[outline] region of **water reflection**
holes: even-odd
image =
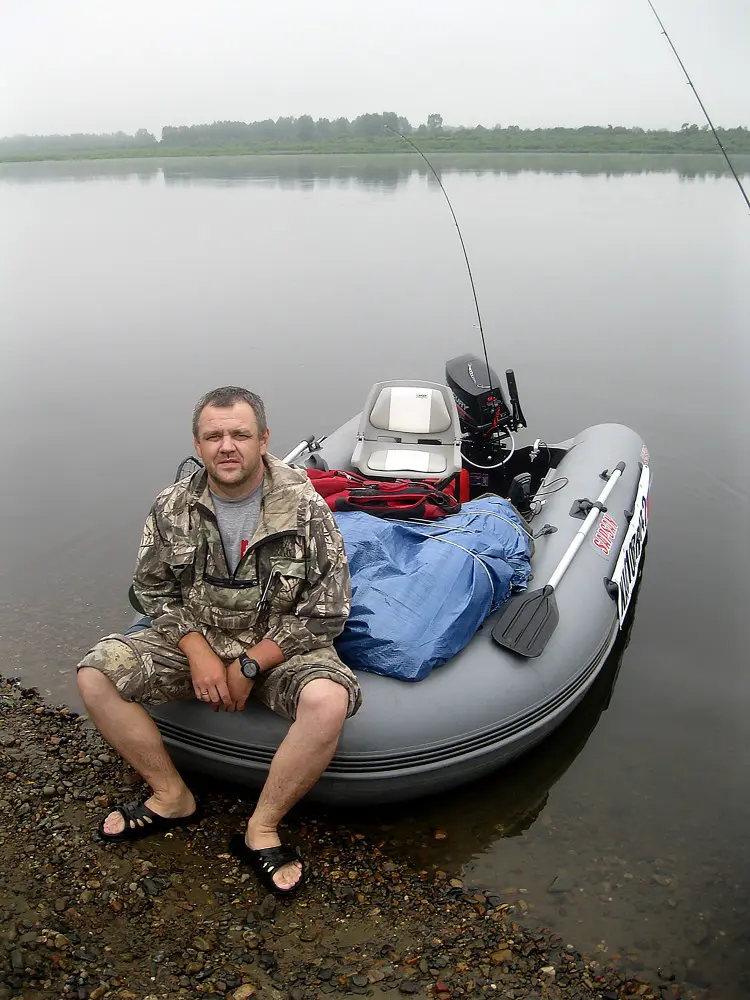
[[[79,182],[108,180],[175,185],[243,186],[257,184],[277,188],[357,187],[396,191],[414,177],[424,177],[435,183],[429,170],[416,154],[399,154],[198,156],[169,158],[63,161],[46,161],[31,163],[0,163],[0,183],[35,184],[41,182]],[[682,179],[715,178],[730,174],[721,155],[585,154],[435,153],[430,157],[442,173],[465,173],[478,177],[494,174],[515,175],[524,173],[562,175],[566,174],[619,176],[653,174],[676,174]],[[739,174],[750,174],[750,156],[736,156],[733,161]]]
[[[509,765],[462,788],[414,802],[351,811],[351,818],[357,825],[375,830],[384,823],[393,824],[405,838],[411,857],[420,856],[420,839],[443,827],[455,816],[461,816],[463,838],[429,844],[429,855],[422,855],[421,860],[439,861],[456,866],[466,864],[478,852],[485,850],[498,839],[519,836],[530,828],[541,816],[553,787],[565,774],[585,747],[603,714],[609,707],[629,642],[640,586],[634,597],[625,627],[618,637],[611,653],[583,700],[561,725],[537,747]]]

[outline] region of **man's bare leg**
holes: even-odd
[[[341,684],[322,678],[307,682],[300,695],[296,718],[275,754],[264,786],[253,814],[248,822],[245,842],[251,850],[279,846],[278,824],[291,807],[316,783],[328,765],[335,751],[348,709],[348,692]],[[300,880],[301,867],[296,861],[279,868],[273,879],[280,888],[290,888]]]
[[[195,809],[194,797],[175,768],[165,748],[158,728],[142,706],[122,699],[113,683],[100,671],[92,667],[81,667],[77,673],[78,686],[87,711],[97,729],[107,742],[140,774],[153,790],[153,795],[146,800],[146,805],[159,815],[171,818],[189,816]],[[105,819],[104,832],[115,835],[123,830],[125,820],[116,810]]]

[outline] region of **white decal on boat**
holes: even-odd
[[[617,586],[617,600],[619,621],[622,626],[632,595],[638,575],[638,569],[641,561],[647,530],[649,511],[650,469],[644,463],[635,500],[633,514],[615,565],[611,580]]]
[[[593,545],[605,556],[609,556],[611,549],[616,537],[618,528],[617,522],[607,514],[604,514],[600,522],[597,532],[593,539]]]

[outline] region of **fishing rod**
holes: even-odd
[[[460,242],[469,276],[481,339],[487,375],[486,387],[480,384],[474,365],[482,362],[471,355],[463,355],[450,362],[446,372],[446,380],[455,398],[464,433],[462,452],[464,460],[476,470],[487,471],[499,468],[508,462],[515,452],[515,440],[512,432],[527,425],[521,407],[513,369],[505,369],[508,388],[508,403],[504,400],[498,379],[489,364],[487,347],[475,284],[466,247],[454,209],[440,176],[424,152],[407,136],[389,125],[385,125],[386,129],[396,135],[413,148],[424,161],[437,182],[449,208]],[[495,461],[503,453],[505,437],[510,437],[512,447],[509,454]]]
[[[427,165],[437,182],[446,200],[458,234],[466,264],[470,281],[483,349],[485,363],[487,370],[487,386],[492,389],[492,375],[489,364],[486,344],[481,315],[473,276],[466,248],[457,218],[450,200],[439,175],[425,154],[412,140],[402,133],[389,125],[385,125],[386,129],[392,132],[406,142],[417,152]]]
[[[696,88],[665,27],[651,0],[647,0],[650,7],[682,70],[698,102],[716,141],[740,190],[747,206],[750,210],[750,201],[740,178],[736,172],[727,152],[699,95]]]

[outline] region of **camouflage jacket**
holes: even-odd
[[[265,460],[261,513],[256,531],[234,574],[230,574],[204,470],[176,483],[159,494],[146,521],[134,575],[134,592],[156,629],[176,643],[189,632],[202,633],[218,656],[230,660],[265,637],[277,643],[286,658],[331,644],[343,628],[350,610],[350,579],[342,537],[328,506],[312,487],[305,474],[268,455]]]

